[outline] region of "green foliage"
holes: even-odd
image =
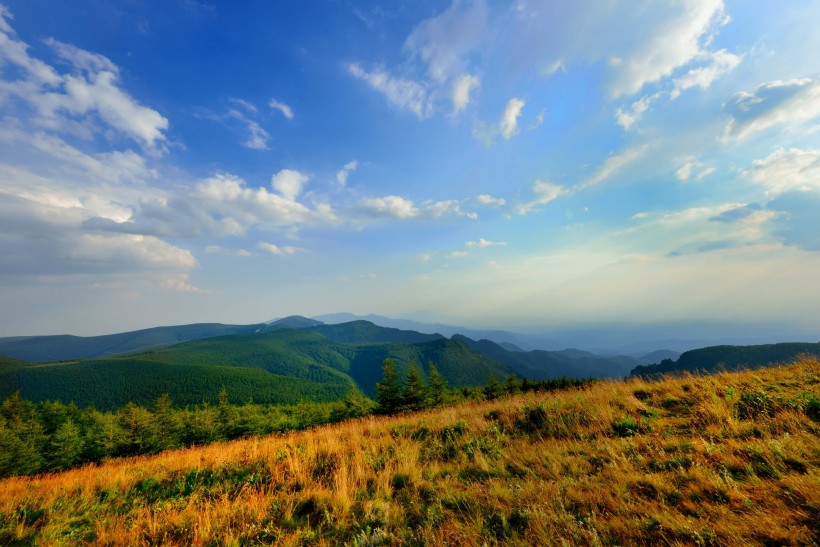
[[[631,376],[658,377],[664,374],[678,374],[684,372],[696,373],[713,372],[724,370],[736,370],[748,368],[752,369],[777,364],[783,364],[793,361],[801,356],[820,356],[820,343],[780,343],[748,346],[732,346],[726,345],[709,347],[683,352],[676,362],[666,358],[660,363],[652,365],[634,367]]]
[[[400,373],[396,369],[395,362],[391,359],[385,359],[383,363],[383,376],[382,381],[376,384],[378,411],[383,414],[392,414],[400,410],[402,402],[402,390]]]
[[[437,407],[443,405],[446,400],[446,395],[448,390],[447,381],[442,377],[434,363],[429,363],[428,368],[427,403],[430,407]]]
[[[426,407],[426,388],[422,374],[417,365],[413,363],[407,368],[407,375],[404,382],[404,388],[401,399],[401,409],[408,411],[416,411]]]

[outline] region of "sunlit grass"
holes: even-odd
[[[767,544],[808,545],[820,542],[820,423],[815,409],[820,391],[820,362],[808,358],[787,367],[651,382],[598,383],[583,389],[465,404],[396,417],[371,417],[301,432],[166,452],[156,456],[118,460],[52,475],[0,481],[0,542],[203,545],[276,543],[285,545],[464,544],[576,545],[581,544]]]

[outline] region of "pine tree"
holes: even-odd
[[[422,409],[425,405],[425,395],[426,389],[421,371],[415,363],[411,363],[408,368],[402,396],[402,410],[413,411]]]
[[[376,384],[378,412],[382,414],[393,414],[399,411],[402,400],[402,388],[400,379],[400,375],[396,368],[394,361],[388,358],[383,361],[383,377],[382,381]]]
[[[58,427],[51,440],[51,468],[57,470],[63,470],[71,468],[80,462],[84,444],[80,429],[73,421],[70,417]]]
[[[492,400],[496,399],[501,395],[502,391],[502,387],[494,375],[491,375],[489,379],[487,384],[482,389],[484,395],[487,400]]]
[[[428,406],[437,407],[444,404],[448,387],[447,382],[439,372],[435,364],[431,362],[429,366],[427,393]]]

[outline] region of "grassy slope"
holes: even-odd
[[[0,542],[150,544],[377,544],[515,544],[520,545],[631,544],[810,545],[819,542],[820,480],[819,361],[806,360],[787,367],[695,378],[686,377],[657,382],[600,383],[582,391],[535,395],[453,407],[395,418],[371,418],[289,435],[235,442],[122,461],[36,478],[11,478],[0,483]]]

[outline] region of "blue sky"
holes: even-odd
[[[817,2],[625,1],[408,2],[297,1],[211,2],[192,0],[0,0],[0,336],[55,333],[96,334],[157,325],[212,321],[250,323],[287,315],[350,311],[507,329],[700,322],[805,334],[820,331],[820,76]]]

